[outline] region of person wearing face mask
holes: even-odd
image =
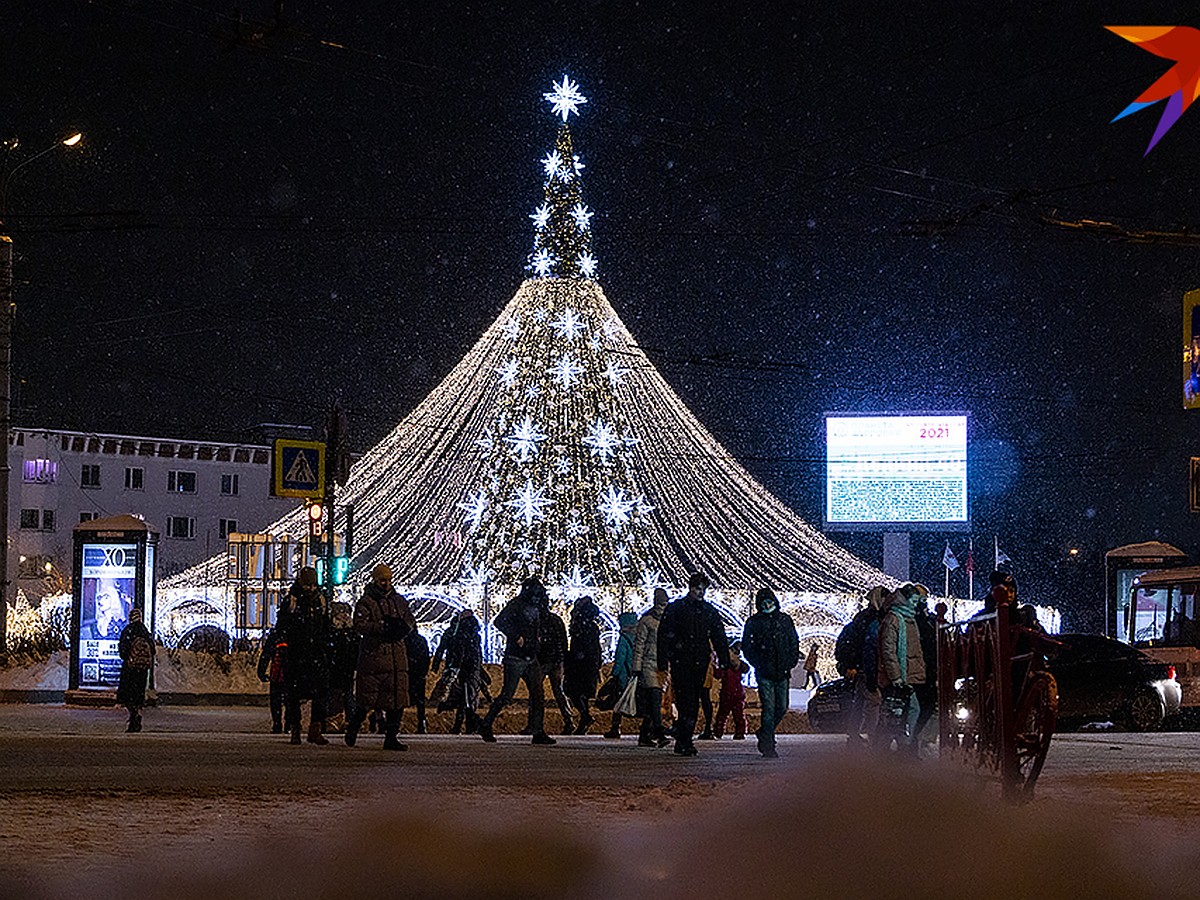
[[[762,588],[757,592],[755,600],[756,612],[747,621],[743,632],[742,647],[746,659],[755,669],[761,708],[761,724],[757,734],[758,749],[764,758],[777,758],[775,730],[788,709],[790,674],[799,661],[800,648],[798,634],[792,619],[780,610],[778,599],[770,588]]]
[[[662,698],[665,681],[665,673],[658,670],[657,641],[659,626],[669,601],[666,591],[661,588],[656,588],[653,595],[653,607],[638,619],[635,630],[632,660],[632,674],[638,679],[637,696],[637,706],[642,719],[638,742],[639,746],[662,748],[669,743],[664,730],[662,720]]]

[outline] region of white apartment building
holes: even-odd
[[[159,533],[157,570],[160,579],[223,552],[230,532],[257,532],[270,525],[298,503],[296,499],[271,497],[271,450],[270,446],[87,433],[47,429],[13,428],[10,434],[9,535],[9,577],[32,598],[66,588],[70,578],[73,526],[82,521],[121,514],[136,515]]]

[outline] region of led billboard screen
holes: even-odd
[[[967,416],[963,414],[897,415],[862,415],[826,414],[826,480],[825,525],[830,528],[871,530],[881,526],[904,530],[938,527],[944,529],[968,526],[967,479]]]

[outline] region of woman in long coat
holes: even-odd
[[[378,565],[372,572],[372,577],[354,611],[354,626],[361,637],[357,669],[356,692],[357,709],[354,717],[349,721],[344,738],[347,745],[354,746],[363,719],[370,710],[383,710],[385,714],[385,749],[400,750],[408,749],[397,738],[403,711],[409,700],[408,660],[404,638],[417,624],[406,600],[392,588],[392,571],[385,565]]]
[[[583,597],[575,603],[571,615],[570,628],[570,646],[565,664],[564,691],[580,716],[575,732],[576,736],[586,734],[588,728],[596,720],[590,715],[588,700],[595,697],[601,664],[599,621],[599,610],[592,597]]]

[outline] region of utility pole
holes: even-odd
[[[9,601],[9,534],[8,519],[10,470],[9,459],[10,405],[12,331],[14,308],[12,283],[13,245],[10,237],[0,233],[0,662],[7,659],[7,620]]]

